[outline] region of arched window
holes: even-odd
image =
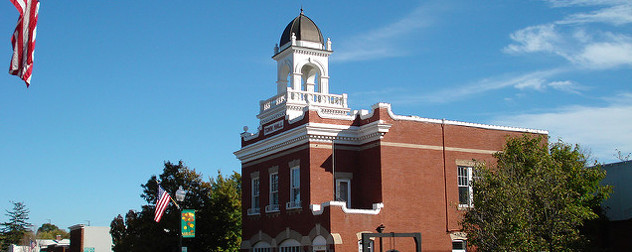
[[[254,245],[256,246],[253,246],[253,252],[272,252],[271,247],[269,243],[262,241],[259,242]]]
[[[312,242],[312,251],[315,252],[323,252],[327,251],[326,243],[326,239],[322,236],[320,235],[316,237],[315,237]]]
[[[279,249],[280,252],[300,252],[301,250],[301,244],[297,241],[293,239],[289,239],[285,240],[280,244]]]

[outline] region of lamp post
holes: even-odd
[[[381,234],[385,228],[386,227],[382,224],[380,224],[376,229],[377,232]],[[382,252],[383,251],[382,236],[379,237],[380,243],[380,252]]]
[[[181,203],[184,201],[185,197],[187,192],[181,187],[183,186],[179,186],[179,187],[175,194],[176,194],[176,200]],[[181,228],[178,232],[179,236],[179,244],[180,252],[182,251],[182,226]],[[181,217],[182,215],[182,209],[179,205],[178,207],[179,213],[178,221],[181,223],[182,223]]]

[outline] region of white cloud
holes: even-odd
[[[594,23],[607,23],[615,25],[622,25],[632,23],[632,4],[628,3],[626,4],[621,4],[587,13],[580,13],[572,14],[560,21],[556,22],[558,24],[571,24]]]
[[[632,111],[632,94],[625,94],[614,99],[610,99],[611,103],[607,106],[600,107],[576,106],[561,108],[549,113],[531,114],[511,115],[498,118],[491,123],[495,124],[516,126],[549,130],[552,142],[559,138],[568,143],[574,144],[576,143],[585,148],[590,149],[595,158],[603,162],[608,162],[615,161],[613,155],[616,149],[626,152],[632,151]]]
[[[548,83],[548,86],[554,89],[569,93],[580,94],[580,90],[585,90],[585,88],[579,85],[574,82],[566,80],[567,81],[555,81]]]
[[[516,42],[516,44],[511,44],[504,48],[504,51],[508,53],[514,53],[545,52],[554,52],[561,39],[560,35],[555,30],[555,25],[551,24],[546,25],[541,25],[528,27],[517,31],[510,35],[510,38]]]
[[[437,8],[426,5],[421,5],[403,18],[379,28],[356,35],[342,40],[337,47],[335,56],[332,57],[332,61],[358,61],[375,59],[402,56],[408,53],[405,49],[395,47],[397,41],[403,38],[410,37],[406,35],[429,25],[433,14]]]
[[[623,4],[629,3],[629,0],[546,0],[554,7],[559,7],[582,6],[603,6]]]
[[[529,79],[523,82],[517,83],[514,87],[521,90],[528,89],[542,90],[546,87],[545,80],[537,78],[533,78],[535,79]]]
[[[627,42],[622,41],[618,42],[609,42],[593,43],[588,45],[574,58],[574,62],[590,68],[613,68],[619,66],[626,66],[624,65],[632,66],[632,42]]]
[[[437,91],[420,95],[411,95],[399,98],[397,103],[403,104],[424,102],[429,103],[445,103],[453,101],[494,90],[511,87],[523,90],[528,88],[532,89],[541,90],[546,87],[546,79],[567,71],[570,69],[559,68],[543,71],[537,71],[519,75],[508,75],[497,77],[483,79],[470,84]]]
[[[606,24],[617,26],[632,24],[632,2],[628,1],[562,1],[551,3],[556,7],[583,6],[597,6],[601,8],[590,12],[583,12],[571,14],[555,22],[527,27],[513,32],[509,37],[514,41],[503,49],[504,53],[515,54],[521,54],[541,52],[554,54],[562,57],[578,67],[596,69],[602,69],[632,66],[632,38],[621,31],[615,32],[600,30],[586,25],[593,23]]]

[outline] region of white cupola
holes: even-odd
[[[341,115],[349,113],[346,94],[339,95],[329,94],[329,80],[328,61],[332,51],[330,39],[324,40],[321,31],[311,19],[304,15],[302,8],[301,13],[288,24],[282,33],[279,44],[275,45],[273,58],[277,63],[277,95],[269,99],[260,102],[260,114],[256,117],[260,118],[260,124],[264,124],[285,115],[290,120],[302,115],[304,108],[308,106],[324,108],[321,112]]]

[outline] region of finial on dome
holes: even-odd
[[[300,13],[301,15],[304,14],[303,9],[301,4]]]

